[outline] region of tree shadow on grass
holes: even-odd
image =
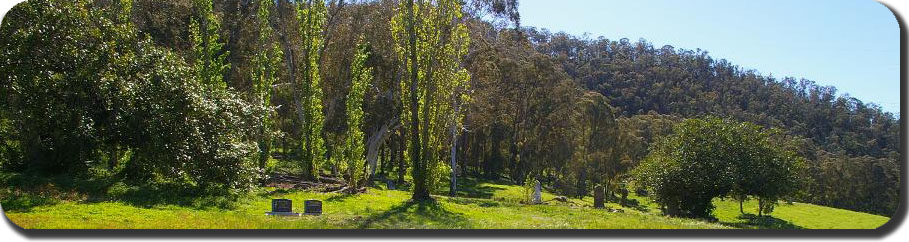
[[[121,193],[113,195],[109,194],[108,199],[123,202],[132,206],[148,208],[154,207],[160,205],[173,205],[201,209],[207,208],[230,209],[234,209],[243,195],[239,194],[217,193],[207,192],[200,188],[182,186],[178,184],[160,183],[134,186],[130,186]]]
[[[646,213],[651,211],[649,207],[646,206],[641,204],[639,200],[632,198],[626,198],[625,205],[624,207],[633,209],[641,212],[645,212]],[[622,198],[616,198],[612,201],[618,203],[618,201]]]
[[[343,193],[338,193],[329,197],[325,199],[325,202],[342,202],[357,195],[357,194],[342,192]]]
[[[446,197],[445,200],[447,202],[464,205],[476,205],[480,207],[497,207],[502,205],[498,202],[497,202],[486,199],[467,198],[461,197]]]
[[[64,200],[75,201],[92,201],[97,200],[95,195],[107,189],[113,181],[110,177],[94,178],[88,178],[65,175],[48,176],[36,174],[24,173],[2,173],[0,176],[0,204],[2,204],[5,211],[26,212],[31,211],[34,207],[54,205]]]
[[[459,178],[457,186],[457,197],[480,198],[491,199],[496,191],[501,190],[505,190],[502,188],[487,186],[483,181],[475,179],[469,178]],[[442,194],[448,194],[447,188]]]
[[[34,207],[54,205],[60,202],[60,199],[53,197],[46,196],[42,194],[34,194],[14,192],[0,194],[0,204],[2,204],[3,210],[7,212],[30,212]]]
[[[770,216],[771,215],[757,216],[753,214],[748,213],[738,216],[737,218],[744,221],[735,222],[733,223],[725,222],[721,222],[721,224],[738,228],[748,228],[771,229],[803,229],[803,227],[793,224],[791,222]]]
[[[257,197],[258,196],[262,198],[269,198],[277,196],[280,197],[280,196],[290,194],[294,192],[293,190],[289,189],[281,189],[279,188],[272,191],[262,192],[257,193]]]
[[[419,202],[411,201],[407,201],[397,205],[386,211],[366,218],[358,227],[360,229],[374,228],[405,229],[401,225],[407,226],[407,228],[470,228],[469,222],[462,214],[451,212],[445,209],[437,201],[423,201]]]

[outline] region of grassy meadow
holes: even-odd
[[[837,228],[874,229],[888,222],[887,217],[800,203],[779,205],[770,217],[757,218],[753,215],[739,215],[738,202],[716,200],[715,220],[673,218],[661,215],[655,205],[640,197],[630,196],[632,207],[622,207],[615,203],[606,204],[608,209],[592,209],[592,198],[571,199],[566,203],[551,200],[556,196],[547,192],[543,194],[544,205],[527,205],[521,203],[523,188],[519,186],[497,184],[472,180],[464,180],[458,197],[436,196],[435,203],[411,203],[409,191],[389,190],[380,187],[370,187],[366,193],[353,195],[264,188],[250,195],[216,206],[217,202],[205,201],[183,204],[140,204],[118,201],[88,201],[72,195],[73,200],[43,201],[35,197],[29,197],[34,203],[23,202],[22,193],[3,193],[2,204],[15,205],[6,209],[6,216],[14,223],[26,229],[273,229],[398,229],[402,228],[425,229],[694,229],[778,228],[789,229],[826,229]],[[273,217],[264,215],[270,208],[270,201],[273,197],[293,199],[295,212],[302,210],[302,201],[308,199],[323,200],[323,216]],[[746,210],[756,208],[756,202],[745,203]]]

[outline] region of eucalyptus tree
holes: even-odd
[[[593,92],[585,92],[575,105],[576,111],[574,121],[578,123],[574,129],[577,134],[576,147],[572,162],[582,163],[580,173],[593,173],[578,177],[589,177],[591,181],[597,185],[603,185],[607,191],[611,191],[613,185],[625,171],[627,167],[619,158],[619,152],[616,148],[619,140],[619,127],[614,117],[613,108],[601,94]],[[579,196],[587,195],[586,179],[580,179],[578,188]]]

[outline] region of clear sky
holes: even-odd
[[[836,86],[839,96],[846,93],[865,102],[875,102],[886,111],[898,114],[900,107],[899,53],[900,47],[899,25],[893,14],[883,5],[871,0],[828,0],[822,1],[800,0],[563,0],[518,0],[523,25],[548,29],[552,32],[564,32],[576,35],[588,33],[591,39],[600,36],[615,40],[626,37],[635,42],[641,38],[647,39],[657,48],[668,44],[677,48],[692,49],[700,48],[709,52],[714,59],[725,59],[746,69],[754,69],[765,75],[771,74],[779,80],[786,76],[810,79],[821,85]]]

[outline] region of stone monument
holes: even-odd
[[[532,198],[532,204],[538,204],[542,203],[541,190],[541,184],[539,181],[535,181],[534,190]]]
[[[594,208],[604,208],[604,199],[605,191],[604,187],[600,185],[596,185],[594,188]]]

